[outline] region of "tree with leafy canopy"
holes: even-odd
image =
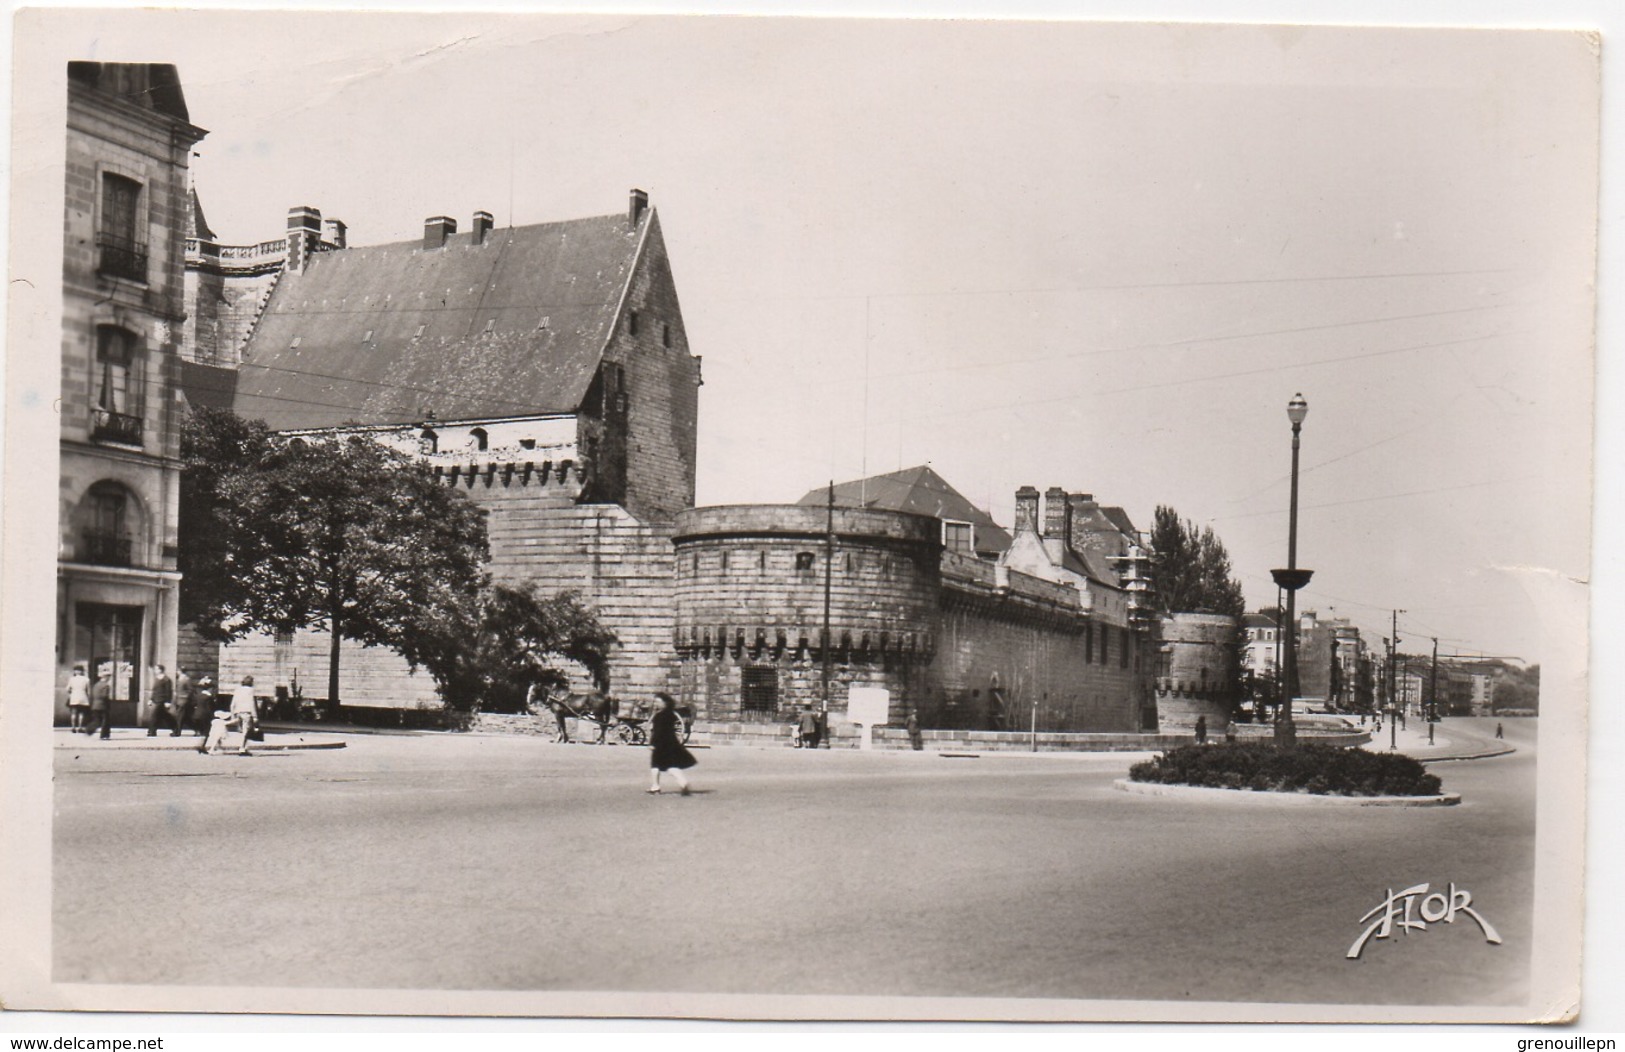
[[[462,637],[466,642],[442,684],[443,695],[450,706],[467,711],[476,703],[485,711],[523,713],[527,696],[532,685],[543,691],[567,685],[568,678],[560,666],[570,662],[585,671],[599,691],[607,690],[609,657],[618,639],[599,622],[593,609],[571,590],[544,597],[533,583],[520,586],[492,584],[483,593],[474,624],[467,625]]]
[[[465,497],[438,482],[422,466],[372,440],[357,436],[285,439],[227,412],[199,408],[190,415],[182,434],[181,530],[182,612],[204,637],[225,643],[254,631],[326,630],[331,638],[328,702],[337,706],[341,639],[394,648],[415,668],[422,666],[442,685],[449,683],[469,642],[456,629],[476,622],[488,551],[483,512]]]
[[[1150,542],[1152,553],[1153,583],[1161,612],[1221,614],[1241,618],[1245,612],[1245,600],[1241,584],[1232,576],[1230,559],[1224,545],[1210,527],[1199,528],[1193,520],[1181,519],[1173,508],[1160,505],[1156,508]]]

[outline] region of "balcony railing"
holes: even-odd
[[[143,422],[141,417],[96,408],[93,412],[92,438],[96,440],[116,442],[138,446],[142,444]]]
[[[127,567],[132,566],[132,540],[128,537],[102,531],[87,531],[83,536],[82,560],[95,565]]]
[[[103,274],[143,282],[147,281],[148,252],[145,244],[101,231],[97,236],[97,244],[99,252],[98,271]]]

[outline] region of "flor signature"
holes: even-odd
[[[1471,907],[1472,895],[1465,889],[1459,889],[1452,881],[1446,889],[1429,893],[1429,883],[1417,884],[1398,892],[1390,888],[1383,902],[1360,918],[1361,922],[1371,921],[1345,955],[1349,959],[1359,958],[1368,941],[1374,938],[1383,939],[1413,931],[1425,931],[1430,923],[1452,923],[1463,913],[1476,922],[1489,944],[1500,944],[1502,940],[1495,928]]]

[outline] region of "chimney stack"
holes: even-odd
[[[640,189],[634,188],[630,191],[628,218],[628,231],[637,231],[643,213],[648,207],[648,196],[646,192]]]
[[[335,249],[345,249],[347,245],[347,226],[343,221],[336,219],[326,219],[324,225],[327,235],[326,239]]]
[[[310,257],[316,252],[321,240],[322,222],[320,210],[307,206],[297,206],[289,209],[287,224],[287,265],[289,270],[297,273],[305,269]]]
[[[1067,495],[1061,487],[1050,487],[1045,494],[1045,520],[1043,536],[1047,539],[1059,539],[1065,547],[1070,547],[1070,520]]]
[[[474,213],[471,231],[473,245],[479,245],[485,242],[486,236],[493,227],[494,223],[492,214],[485,210],[481,210]]]
[[[1014,532],[1018,533],[1025,529],[1039,534],[1038,506],[1039,502],[1039,491],[1031,486],[1022,486],[1015,493],[1015,515]]]
[[[457,224],[455,219],[445,216],[430,217],[425,222],[423,245],[424,250],[430,250],[442,248],[450,235],[455,234],[457,230]]]

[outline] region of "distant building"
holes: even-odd
[[[315,208],[293,209],[286,242],[264,241],[231,272],[232,254],[207,248],[200,210],[193,210],[199,259],[220,259],[218,276],[200,263],[196,286],[205,297],[216,282],[242,282],[243,296],[215,295],[217,327],[198,329],[188,391],[197,402],[226,402],[238,413],[288,435],[363,434],[425,460],[445,485],[459,489],[486,510],[495,580],[579,591],[620,640],[610,667],[610,690],[636,697],[674,688],[672,523],[693,502],[700,359],[691,354],[659,220],[642,191],[632,191],[626,213],[499,230],[487,212],[477,212],[466,234],[447,216],[430,217],[421,240],[353,248],[342,225],[324,227]],[[219,658],[223,680],[253,672],[259,684],[326,692],[328,643],[323,633],[303,631],[281,638],[259,635],[225,647]],[[431,681],[386,649],[346,645],[341,658],[341,699],[349,705],[432,706],[439,702]],[[237,355],[231,348],[257,280],[252,259],[273,278]]]
[[[1278,670],[1282,644],[1277,618],[1260,613],[1248,613],[1242,618],[1242,628],[1244,635],[1242,658],[1242,667],[1245,672],[1257,677],[1273,678]]]
[[[190,148],[207,134],[191,124],[176,68],[172,65],[72,62],[68,71],[67,126],[56,663],[59,682],[65,682],[75,664],[112,672],[114,722],[134,723],[152,664],[174,667],[177,648],[176,536],[179,432],[177,388],[181,334],[186,314],[183,272]],[[67,714],[58,691],[58,717]]]

